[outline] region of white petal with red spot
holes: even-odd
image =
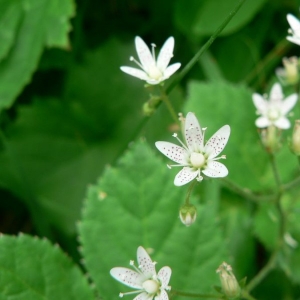
[[[199,170],[197,169],[195,170],[189,167],[184,167],[176,176],[174,180],[174,184],[177,186],[181,186],[184,185],[189,182],[196,178],[199,173]]]
[[[121,267],[116,267],[110,270],[110,272],[111,276],[115,278],[115,279],[128,286],[134,288],[138,288],[138,289],[142,287],[142,283],[144,279],[144,276],[130,269]]]
[[[200,150],[201,147],[203,142],[203,137],[200,125],[194,113],[190,112],[189,112],[186,117],[185,122],[185,136],[186,142],[189,148],[191,148],[194,150]]]
[[[182,164],[186,163],[185,155],[187,154],[187,151],[183,148],[177,145],[172,143],[159,141],[160,142],[156,142],[155,145],[160,152],[161,152],[170,159],[180,164]]]
[[[208,141],[205,146],[205,151],[209,156],[209,158],[213,158],[215,157],[222,152],[226,145],[230,135],[230,126],[228,125],[224,125],[226,126],[221,127]]]
[[[155,265],[152,261],[149,255],[144,248],[140,246],[137,251],[137,258],[138,264],[140,269],[146,277],[152,276],[157,273],[156,272],[155,269]]]

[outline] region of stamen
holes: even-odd
[[[134,261],[132,260],[130,260],[130,264],[138,273],[142,274],[141,270],[135,266]]]
[[[140,293],[145,291],[143,290],[137,290],[135,291],[127,292],[123,293],[119,293],[119,297],[123,297],[125,294],[125,296],[128,295]]]
[[[174,133],[172,136],[176,138],[180,143],[186,151],[190,151],[189,150],[185,144],[178,138],[177,133]]]
[[[176,164],[178,165],[171,165],[167,164],[167,166],[170,170],[172,167],[185,167],[189,165]]]
[[[137,64],[140,68],[144,70],[144,68],[141,63],[136,60],[132,55],[129,59],[131,60],[129,61],[132,61]]]
[[[214,161],[222,159],[226,159],[226,155],[222,155],[222,156],[211,159]]]
[[[156,45],[153,43],[151,44],[152,48],[152,54],[154,61],[156,61],[155,54],[155,49]]]

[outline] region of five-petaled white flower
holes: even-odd
[[[297,94],[295,93],[289,96],[284,100],[283,99],[284,97],[280,83],[275,83],[272,87],[270,92],[269,101],[259,94],[255,93],[252,96],[254,104],[257,109],[257,113],[261,115],[256,121],[255,123],[258,128],[264,128],[273,125],[280,129],[288,129],[290,126],[290,122],[286,116],[289,111],[293,108],[297,101]]]
[[[177,163],[179,165],[168,165],[168,167],[177,166],[182,166],[183,168],[176,176],[174,182],[175,186],[181,186],[191,181],[196,178],[199,181],[203,180],[201,172],[206,176],[215,178],[227,176],[228,172],[227,168],[221,163],[216,160],[226,158],[224,155],[217,157],[223,150],[228,140],[230,133],[230,126],[226,125],[220,128],[208,141],[204,146],[204,133],[206,128],[201,129],[198,121],[194,113],[189,112],[186,117],[184,126],[184,130],[186,145],[177,137],[177,133],[172,135],[178,139],[182,146],[182,147],[172,143],[160,141],[155,143],[156,147],[166,156]]]
[[[288,22],[291,28],[288,31],[289,34],[291,34],[291,36],[287,36],[287,40],[288,40],[293,43],[300,45],[300,22],[294,15],[290,14],[288,14],[287,17]]]
[[[166,41],[162,47],[157,59],[157,61],[155,57],[155,44],[151,44],[152,48],[152,54],[148,47],[142,39],[138,35],[135,39],[135,43],[136,49],[140,62],[139,62],[132,57],[130,57],[130,60],[135,62],[142,70],[135,68],[125,66],[121,66],[120,69],[124,72],[128,74],[139,78],[146,81],[149,84],[153,85],[158,84],[163,81],[167,79],[180,68],[181,64],[180,63],[176,63],[169,66],[168,65],[172,57],[173,57],[174,39],[173,37],[169,37]]]
[[[168,284],[170,279],[171,273],[171,268],[167,266],[161,268],[159,272],[156,274],[155,266],[156,262],[152,262],[151,258],[143,247],[139,246],[137,250],[137,255],[138,267],[135,266],[133,261],[130,261],[130,265],[134,267],[136,271],[127,268],[121,267],[116,267],[110,270],[111,276],[122,283],[132,288],[137,289],[136,291],[125,293],[120,293],[120,298],[127,294],[133,294],[140,293],[133,300],[149,300],[155,298],[155,300],[168,300],[168,295],[166,291],[172,289]]]

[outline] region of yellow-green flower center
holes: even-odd
[[[144,281],[142,285],[145,291],[149,294],[154,294],[158,292],[159,290],[159,285],[158,281],[150,279],[148,280]]]
[[[154,65],[150,67],[147,73],[148,73],[149,77],[156,80],[159,80],[162,76],[163,75],[161,71],[158,69],[156,65]]]
[[[197,168],[201,168],[205,164],[206,160],[203,154],[202,153],[192,152],[192,154],[190,156],[190,160],[193,167]]]
[[[268,118],[273,121],[277,120],[280,116],[280,114],[279,110],[275,109],[270,109],[268,112]]]

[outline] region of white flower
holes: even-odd
[[[120,267],[116,267],[110,270],[111,276],[122,283],[132,288],[137,289],[136,291],[125,293],[120,293],[120,298],[127,294],[133,294],[140,293],[133,300],[149,300],[155,298],[155,300],[168,300],[168,295],[166,291],[172,289],[168,284],[170,279],[171,273],[171,268],[167,266],[161,268],[159,272],[156,274],[155,266],[156,262],[152,262],[150,257],[144,248],[140,246],[137,250],[137,255],[138,267],[135,266],[133,261],[130,261],[130,265],[134,267],[136,271],[126,268]]]
[[[208,141],[204,146],[204,132],[206,128],[201,129],[201,128],[196,117],[193,113],[189,112],[186,117],[184,128],[184,130],[186,145],[177,138],[177,134],[173,134],[174,137],[178,139],[182,147],[172,143],[160,141],[155,143],[156,147],[165,155],[172,160],[178,163],[178,165],[172,165],[167,167],[178,166],[182,166],[183,168],[176,176],[174,182],[175,186],[181,186],[197,178],[198,181],[204,180],[200,172],[209,177],[223,177],[227,176],[228,172],[227,168],[223,164],[216,161],[216,160],[226,158],[225,156],[217,157],[223,150],[228,140],[230,133],[230,126],[226,125],[220,128]]]
[[[152,48],[152,54],[148,47],[145,43],[138,35],[135,39],[135,44],[140,63],[132,57],[130,57],[130,60],[135,62],[142,70],[135,68],[124,66],[120,67],[121,70],[126,73],[146,81],[149,84],[154,85],[159,83],[167,79],[180,68],[181,64],[177,63],[168,66],[171,58],[173,57],[174,39],[173,37],[169,37],[166,41],[162,47],[157,59],[157,61],[155,57],[155,44],[151,44]]]
[[[290,122],[286,116],[289,111],[293,108],[297,101],[297,94],[295,93],[289,96],[283,101],[284,96],[283,95],[281,86],[279,83],[275,83],[272,87],[270,92],[269,101],[268,101],[262,96],[260,94],[254,93],[252,97],[254,104],[257,109],[257,113],[261,115],[256,121],[255,123],[258,128],[264,128],[273,125],[281,129],[288,129],[290,126]]]
[[[291,28],[287,32],[293,36],[287,36],[287,40],[298,45],[300,45],[300,22],[294,15],[290,14],[287,15],[287,20]]]

